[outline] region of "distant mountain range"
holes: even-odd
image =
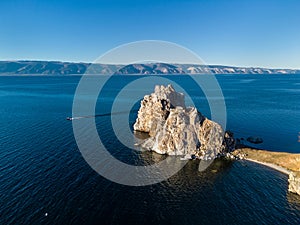
[[[217,74],[300,74],[300,70],[286,69],[273,69],[249,67],[239,67],[215,65],[209,65],[177,64],[157,63],[137,64],[123,65],[101,64],[81,63],[77,63],[53,61],[0,61],[0,75],[79,75],[87,73],[88,74],[100,74],[107,75],[112,74],[125,75],[138,74],[136,75],[159,74],[206,74],[210,73]]]

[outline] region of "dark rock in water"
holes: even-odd
[[[223,142],[224,142],[223,144],[225,148],[224,151],[227,152],[231,152],[235,150],[236,144],[236,143],[233,132],[232,132],[228,130],[228,131],[225,132],[224,138]]]
[[[247,138],[247,141],[254,144],[258,144],[263,143],[263,139],[259,137],[257,137],[251,136]]]

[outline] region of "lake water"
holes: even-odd
[[[179,172],[167,180],[150,186],[134,187],[117,184],[105,179],[92,170],[84,160],[76,144],[73,134],[72,123],[64,118],[72,115],[72,105],[75,89],[81,77],[35,76],[30,77],[0,77],[0,200],[0,224],[159,224],[300,224],[300,197],[287,192],[287,176],[271,169],[250,162],[240,161],[231,162],[218,160],[204,172],[198,172],[198,161],[191,161]],[[298,137],[300,130],[300,75],[218,75],[217,78],[224,94],[227,112],[227,128],[235,133],[236,137],[260,136],[265,142],[254,146],[274,151],[300,152]],[[97,128],[111,154],[122,161],[132,164],[150,164],[165,157],[149,152],[137,152],[127,148],[117,141],[111,129],[110,116],[96,117]],[[111,104],[123,86],[138,77],[132,76],[121,76],[111,79],[100,96],[96,109],[96,114],[103,114],[109,112]],[[206,98],[187,76],[166,76],[184,87],[200,111],[210,118],[210,112]],[[133,108],[128,120],[130,127],[134,123],[138,102]],[[146,89],[138,85],[133,92],[138,94]],[[125,102],[129,99],[119,99]]]

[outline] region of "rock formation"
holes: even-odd
[[[226,148],[223,140],[224,136],[224,132],[221,126],[205,117],[194,107],[185,107],[184,96],[182,93],[177,93],[171,85],[167,86],[156,86],[154,92],[150,95],[146,95],[142,101],[134,127],[134,131],[148,132],[150,137],[141,144],[144,148],[154,151],[160,154],[177,155],[182,155],[207,159],[213,159]]]
[[[136,122],[134,125],[134,130],[138,131],[147,132],[151,136],[155,136],[157,131],[159,130],[158,127],[162,126],[165,122],[169,115],[170,109],[175,107],[180,106],[185,108],[184,97],[183,93],[177,93],[171,85],[166,87],[162,86],[155,86],[155,92],[150,95],[146,95],[142,101],[141,104]]]
[[[224,142],[225,152],[226,152],[230,153],[234,151],[236,146],[236,141],[234,137],[234,134],[230,131],[226,131],[224,137]]]
[[[243,159],[246,155],[248,159],[252,159],[256,162],[261,162],[265,165],[274,165],[273,168],[281,168],[289,172],[289,191],[300,195],[300,167],[299,169],[300,154],[279,153],[245,148],[234,151],[236,143],[232,132],[228,131],[224,132],[221,126],[217,123],[206,118],[194,107],[186,107],[184,101],[184,95],[181,93],[177,93],[171,85],[165,86],[156,86],[153,94],[144,96],[140,108],[138,112],[138,116],[134,125],[134,130],[149,133],[149,138],[140,143],[142,147],[156,152],[160,154],[177,155],[181,155],[191,159],[197,158],[210,160],[216,158],[220,153],[228,158],[237,159]]]
[[[263,143],[263,139],[259,137],[257,137],[251,136],[247,138],[247,141],[254,144],[258,144]]]
[[[289,185],[288,189],[290,192],[297,193],[299,196],[300,194],[300,176],[296,176],[298,175],[294,172],[290,172],[289,177]]]

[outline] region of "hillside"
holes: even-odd
[[[155,74],[186,74],[186,73],[182,68],[180,65],[174,65],[163,63],[153,63],[149,64],[133,64],[125,66],[114,73],[119,75],[138,74],[144,75]]]
[[[77,63],[53,61],[0,61],[0,75],[81,75],[87,72],[89,74],[100,74],[107,75],[114,74],[123,75],[136,74],[140,75],[155,74],[206,74],[210,73],[217,74],[300,74],[300,70],[282,69],[252,68],[244,67],[237,67],[217,65],[208,65],[210,66],[187,64],[178,64],[156,63],[123,65],[101,64],[93,64],[93,67],[89,67],[92,63]]]

